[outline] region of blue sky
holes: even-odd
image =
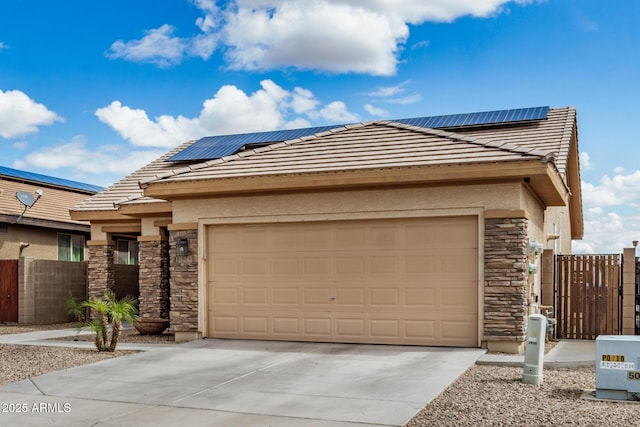
[[[0,10],[0,165],[107,186],[184,141],[207,135],[353,122],[537,106],[576,106],[578,113],[586,232],[583,241],[573,243],[576,252],[617,252],[640,237],[640,170],[635,126],[640,105],[640,25],[640,2],[633,0],[606,2],[591,0],[287,0],[120,0],[100,1],[2,0]]]

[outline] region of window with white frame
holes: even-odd
[[[137,265],[138,263],[138,242],[135,240],[116,240],[117,248],[117,252],[116,263],[120,264]]]
[[[79,262],[84,260],[85,238],[83,235],[62,234],[58,234],[58,260],[63,261],[70,261]]]

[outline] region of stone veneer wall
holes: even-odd
[[[92,244],[90,240],[87,244],[89,255],[87,271],[88,281],[87,287],[89,297],[93,297],[102,298],[108,290],[113,290],[115,282],[114,269],[114,251],[113,242],[109,242],[105,244],[100,243]]]
[[[519,346],[525,340],[527,313],[528,270],[528,246],[527,219],[522,218],[485,219],[485,234],[484,253],[485,261],[484,278],[485,282],[484,291],[484,338],[489,344],[490,350],[492,341],[507,341]]]
[[[197,333],[198,329],[198,274],[197,255],[198,247],[197,230],[170,230],[170,287],[171,301],[170,318],[172,331],[176,333],[187,332]],[[176,256],[176,241],[187,237],[189,244],[189,256]]]
[[[154,241],[139,241],[139,287],[140,317],[145,318],[160,318],[169,319],[169,306],[170,302],[169,279],[169,265],[168,258],[169,242],[166,240],[158,240]]]

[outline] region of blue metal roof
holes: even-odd
[[[6,167],[0,166],[0,176],[24,180],[29,182],[45,184],[58,187],[64,187],[72,189],[79,190],[90,193],[96,193],[101,191],[105,188],[98,186],[60,178],[53,177],[41,174],[23,171]]]
[[[202,161],[220,158],[236,153],[246,146],[251,145],[265,145],[294,139],[334,129],[344,125],[333,125],[320,127],[239,134],[213,136],[205,137],[195,142],[188,147],[167,159],[172,162],[187,161]],[[427,128],[450,128],[498,124],[527,121],[546,119],[549,106],[470,113],[437,116],[392,120],[400,123]]]

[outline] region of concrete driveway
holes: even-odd
[[[226,340],[208,339],[104,361],[37,377],[0,387],[0,425],[155,426],[164,425],[205,426],[332,426],[403,425],[483,355],[485,350],[418,347]],[[18,405],[27,411],[16,412]]]

